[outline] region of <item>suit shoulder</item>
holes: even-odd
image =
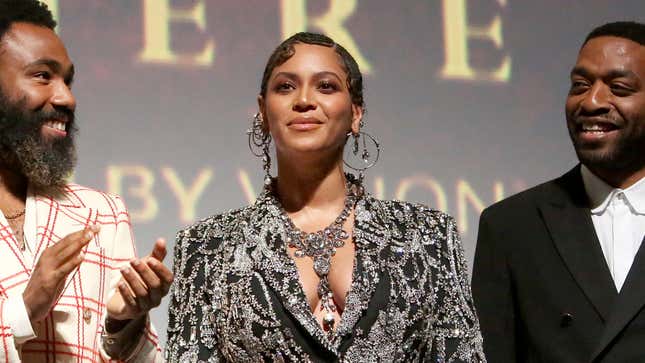
[[[65,204],[69,203],[76,206],[95,209],[100,213],[105,213],[125,210],[125,206],[123,200],[117,195],[108,193],[95,189],[77,184],[71,183],[65,186],[61,203]]]
[[[388,211],[391,216],[400,221],[407,219],[413,220],[419,224],[426,226],[437,227],[444,229],[449,225],[454,223],[454,218],[445,212],[435,209],[421,203],[396,200],[376,200],[376,203],[380,204],[384,209]]]
[[[251,206],[231,210],[210,216],[198,221],[191,225],[179,231],[176,238],[178,244],[192,242],[190,241],[202,240],[214,237],[219,237],[224,238],[231,235],[235,231],[242,227],[240,221],[247,219]]]
[[[235,244],[243,241],[243,225],[242,221],[247,220],[252,205],[243,208],[232,210],[205,218],[179,231],[176,236],[174,250],[175,272],[183,271],[185,275],[197,266],[214,264],[220,267],[225,258],[221,256]]]
[[[501,200],[484,209],[481,217],[496,216],[500,214],[507,216],[508,214],[534,207],[540,200],[552,195],[558,187],[556,182],[561,178],[556,178],[540,184]]]

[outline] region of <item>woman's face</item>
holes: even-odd
[[[274,140],[278,153],[291,154],[341,151],[349,131],[358,132],[360,120],[362,116],[362,108],[352,103],[346,80],[347,74],[343,67],[341,57],[330,47],[306,44],[295,44],[295,54],[283,64],[274,68],[267,85],[266,97],[260,96],[258,100],[263,119]]]

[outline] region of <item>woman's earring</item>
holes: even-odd
[[[346,135],[349,140],[350,136],[353,140],[352,149],[351,153],[345,153],[343,160],[344,164],[349,168],[358,172],[359,172],[359,182],[364,178],[364,172],[376,164],[380,156],[380,143],[371,135],[365,132],[360,131],[356,133],[350,132]],[[363,123],[361,120],[360,126],[362,130]],[[354,160],[359,158],[359,161]]]
[[[272,182],[272,178],[270,174],[271,164],[270,151],[271,137],[270,133],[266,132],[263,127],[263,120],[260,113],[256,113],[253,118],[251,127],[246,132],[248,136],[248,142],[249,148],[254,156],[262,158],[263,168],[265,172],[264,183],[265,187],[269,187]]]

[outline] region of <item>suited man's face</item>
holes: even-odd
[[[71,173],[75,160],[75,153],[73,141],[75,100],[70,88],[73,76],[73,66],[61,41],[51,29],[27,23],[14,23],[0,41],[0,122],[0,167],[25,176],[35,189],[52,194],[65,183],[66,177]]]
[[[645,169],[645,47],[628,39],[608,36],[602,36],[589,40],[580,51],[576,64],[571,73],[571,85],[566,104],[566,115],[568,128],[577,154],[581,162],[600,175],[610,173],[632,172]]]

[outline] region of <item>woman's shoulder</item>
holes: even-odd
[[[204,218],[177,232],[176,241],[177,245],[200,244],[211,242],[214,240],[230,240],[232,235],[239,231],[245,220],[247,220],[250,210],[253,206],[248,206],[231,210]]]
[[[396,200],[383,200],[372,198],[372,203],[376,204],[386,211],[387,214],[399,222],[409,221],[426,226],[434,226],[441,227],[444,229],[450,224],[454,224],[454,218],[445,212],[430,207],[421,203]]]
[[[446,261],[444,254],[459,246],[460,241],[454,218],[442,211],[431,208],[424,204],[397,200],[373,200],[375,210],[380,209],[381,215],[385,216],[382,220],[388,231],[390,248],[394,253],[394,257],[400,256],[407,251],[414,251],[416,256],[434,261],[430,264],[437,267]]]

